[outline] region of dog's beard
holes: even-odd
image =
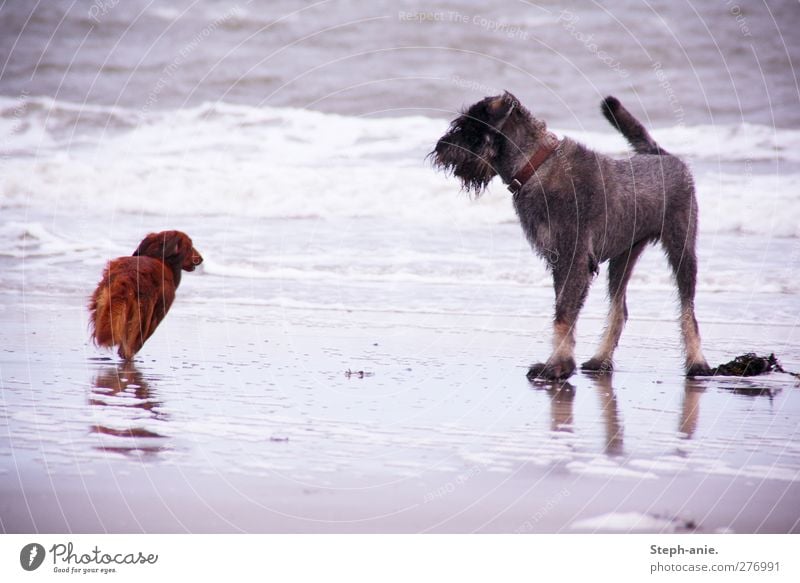
[[[435,148],[429,155],[434,166],[454,176],[459,179],[464,190],[480,196],[487,186],[497,173],[492,164],[495,154],[492,140],[484,140],[485,145],[477,151],[473,151],[459,142],[455,135],[457,132],[451,131],[440,139]]]

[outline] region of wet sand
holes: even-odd
[[[775,374],[753,379],[686,380],[682,375],[677,326],[674,321],[631,319],[623,336],[613,377],[578,374],[562,385],[528,383],[525,366],[548,352],[549,336],[547,318],[311,309],[179,302],[132,367],[121,367],[87,342],[85,314],[79,298],[4,296],[0,362],[0,529],[6,533],[43,532],[798,532],[800,516],[800,392],[790,376]],[[755,347],[770,346],[788,369],[800,369],[797,327],[748,324],[702,324],[707,355],[714,364]],[[600,333],[603,320],[589,316],[580,320],[578,357],[588,357]]]

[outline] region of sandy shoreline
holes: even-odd
[[[86,342],[84,312],[56,298],[5,302],[1,366],[4,414],[0,418],[0,518],[4,532],[684,532],[797,532],[800,515],[800,446],[796,431],[800,394],[787,375],[747,380],[688,381],[681,376],[677,329],[673,322],[631,321],[618,352],[619,371],[611,378],[576,375],[562,389],[527,383],[524,366],[547,349],[546,319],[259,308],[228,304],[222,314],[213,314],[207,305],[180,304],[143,351],[134,369],[121,371]],[[711,324],[703,327],[709,360],[767,345],[781,356],[787,368],[800,368],[796,328]],[[597,318],[581,320],[578,356],[590,351],[603,323]]]

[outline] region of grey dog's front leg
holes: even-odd
[[[547,362],[534,364],[528,372],[528,378],[563,379],[572,375],[576,367],[574,356],[575,340],[575,324],[588,292],[591,279],[588,255],[576,257],[568,264],[560,263],[553,265],[553,273],[556,299],[555,316],[553,334],[553,351]]]

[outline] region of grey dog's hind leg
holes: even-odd
[[[643,240],[633,246],[630,250],[613,258],[609,261],[608,288],[610,303],[606,329],[597,352],[592,358],[581,365],[582,370],[599,371],[610,371],[613,367],[613,355],[628,316],[626,301],[626,294],[627,286],[635,264],[647,244],[647,240]]]
[[[694,303],[696,286],[697,270],[697,260],[695,251],[696,211],[693,218],[685,222],[676,221],[669,233],[665,232],[662,237],[662,242],[665,248],[667,257],[675,275],[680,301],[680,323],[685,349],[685,368],[688,376],[702,376],[711,374],[711,370],[702,352],[698,325],[695,315]]]

